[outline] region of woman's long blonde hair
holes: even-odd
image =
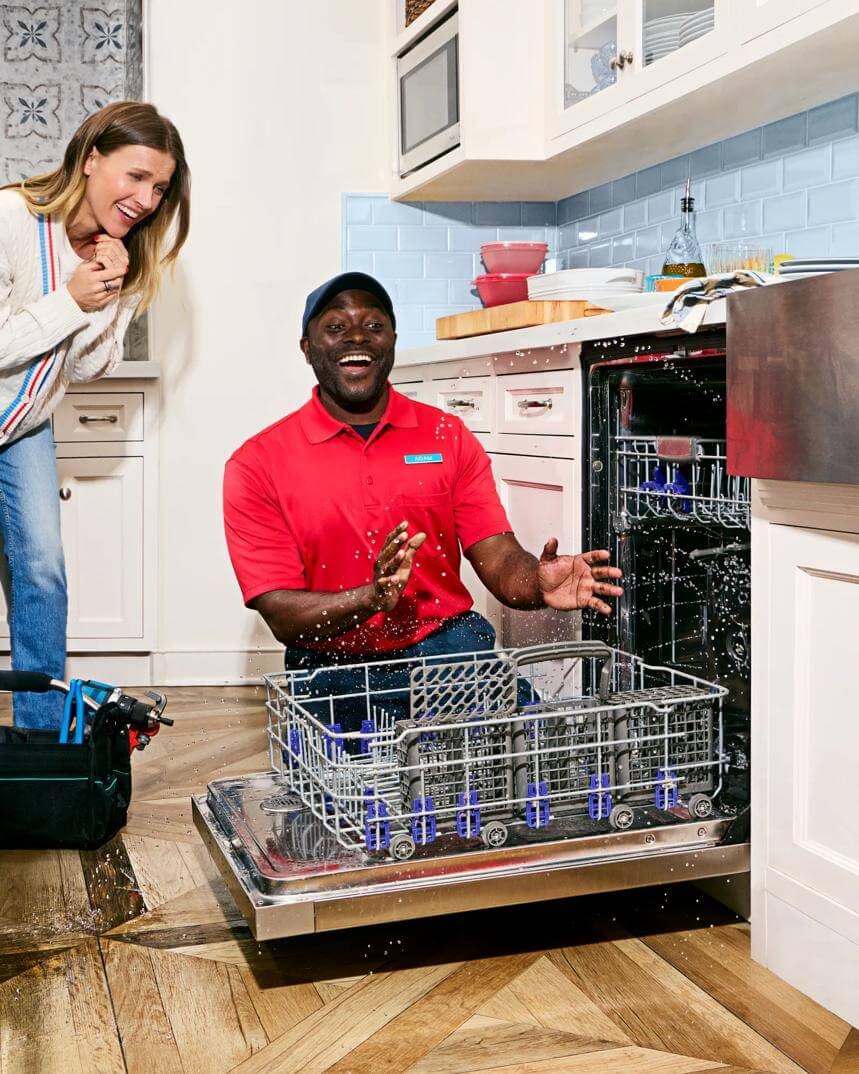
[[[127,145],[145,146],[169,154],[175,162],[175,170],[158,208],[131,229],[124,241],[129,255],[129,269],[123,284],[123,292],[141,295],[138,312],[142,312],[156,296],[163,270],[174,262],[187,236],[190,223],[190,175],[181,138],[175,126],[150,104],[132,101],[122,101],[109,104],[86,119],[70,140],[61,165],[51,172],[32,177],[11,186],[19,191],[34,214],[54,214],[65,220],[77,208],[84,196],[87,181],[84,166],[93,149],[106,156]]]

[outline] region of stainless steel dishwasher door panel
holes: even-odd
[[[206,795],[193,798],[194,822],[256,940],[261,940],[593,893],[743,873],[749,868],[749,843],[722,844],[733,818],[717,817],[691,822],[684,810],[645,816],[645,826],[631,831],[593,833],[582,818],[565,818],[554,823],[550,832],[535,833],[527,829],[501,849],[438,845],[404,862],[380,859],[341,847],[325,826],[296,800],[293,808],[285,795],[282,813],[265,813],[259,806],[285,789],[276,775],[268,773],[242,779],[215,781]]]

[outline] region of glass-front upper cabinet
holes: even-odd
[[[568,108],[616,85],[618,76],[618,0],[565,0],[564,101],[564,107]]]
[[[556,0],[553,33],[562,39],[562,93],[559,93],[560,71],[556,67],[552,91],[554,102],[554,136],[559,136],[708,63],[726,51],[732,14],[736,12],[736,3],[750,0]]]

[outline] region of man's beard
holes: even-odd
[[[348,391],[348,383],[340,378],[335,359],[328,358],[330,353],[310,344],[308,359],[321,388],[345,411],[359,413],[371,409],[383,394],[389,375],[394,363],[394,347],[380,357],[373,357],[372,378],[368,385],[353,392]],[[344,349],[342,354],[355,353],[368,353],[356,347],[354,350]]]

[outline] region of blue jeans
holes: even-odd
[[[8,571],[3,580],[9,615],[13,669],[39,671],[60,679],[64,678],[66,653],[67,593],[64,558],[61,538],[57,472],[51,424],[46,422],[33,431],[0,448],[0,528]],[[34,728],[59,727],[64,699],[58,692],[42,694],[14,693],[13,698],[15,726]]]
[[[492,651],[495,647],[496,631],[486,619],[472,611],[454,617],[440,630],[409,647],[380,656],[366,655],[360,656],[292,649],[285,652],[285,669],[314,673],[296,683],[297,695],[303,707],[321,722],[328,724],[339,723],[343,732],[361,731],[361,722],[368,717],[367,694],[371,704],[380,707],[395,720],[410,719],[410,674],[413,666],[405,660]],[[517,704],[524,707],[536,698],[529,682],[520,676],[517,687]],[[338,664],[358,664],[379,663],[368,671],[367,680],[362,668],[337,668]],[[393,665],[386,661],[400,661]]]
[[[318,652],[304,649],[288,649],[285,654],[286,670],[319,671],[313,677],[298,684],[299,691],[305,698],[324,697],[325,701],[302,701],[305,708],[324,723],[339,722],[343,731],[360,731],[360,722],[368,716],[363,698],[366,687],[363,671],[356,669],[339,669],[336,665],[383,661],[403,661],[413,658],[439,656],[447,654],[491,651],[495,644],[495,632],[490,623],[476,612],[467,612],[453,618],[438,631],[409,647],[390,653],[360,655]],[[410,667],[407,663],[391,666],[381,663],[369,672],[369,690],[374,700],[396,719],[409,718],[409,683]],[[359,695],[351,697],[339,698],[343,695]],[[332,704],[327,698],[336,697]]]

